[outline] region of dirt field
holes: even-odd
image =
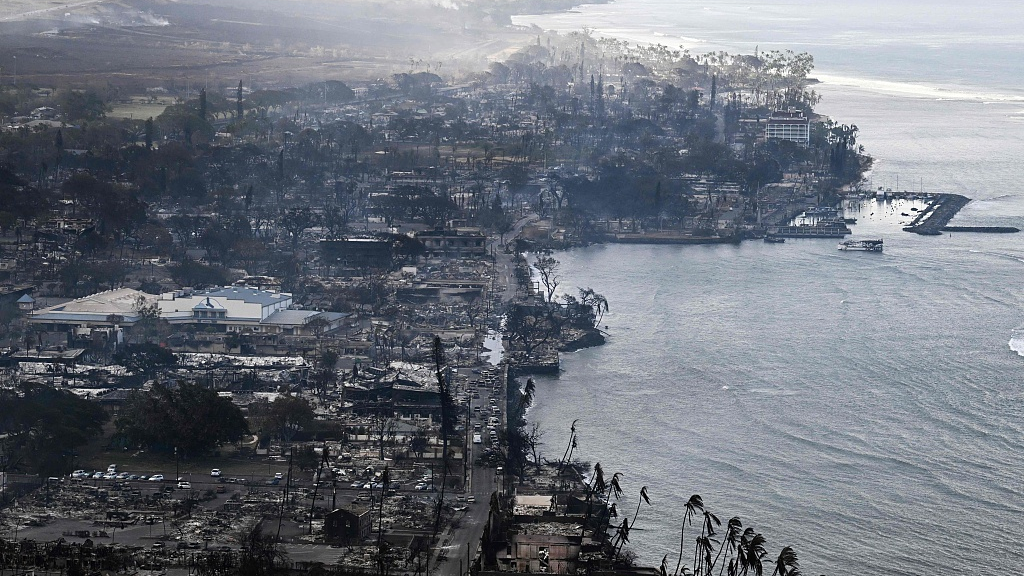
[[[327,79],[370,80],[401,71],[428,71],[449,75],[485,69],[490,59],[500,58],[534,37],[526,32],[492,26],[440,8],[411,4],[400,10],[393,3],[298,1],[278,3],[219,0],[218,7],[199,0],[97,0],[65,3],[51,0],[9,0],[0,4],[0,84],[9,84],[16,74],[20,82],[46,86],[87,85],[117,86],[135,95],[157,85],[171,90],[198,82],[226,89],[241,80],[262,86],[291,85]]]

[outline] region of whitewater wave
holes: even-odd
[[[1024,95],[991,92],[973,89],[965,86],[947,87],[918,83],[904,82],[816,73],[816,78],[825,84],[848,87],[885,94],[910,98],[944,100],[974,101],[989,104],[999,104],[1011,102],[1024,102]]]
[[[1016,329],[1018,330],[1013,330],[1011,338],[1008,344],[1010,349],[1024,358],[1024,329]]]

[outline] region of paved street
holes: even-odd
[[[498,484],[496,470],[490,467],[483,467],[475,464],[479,455],[489,444],[486,422],[490,414],[492,395],[501,412],[500,428],[506,425],[506,393],[504,380],[500,377],[497,392],[486,386],[477,387],[479,398],[473,398],[470,405],[471,418],[469,423],[471,439],[474,432],[473,425],[479,423],[484,442],[477,444],[470,442],[470,461],[474,464],[470,467],[466,496],[472,495],[476,502],[457,503],[467,507],[458,523],[458,527],[443,535],[433,558],[432,566],[437,573],[446,576],[457,576],[466,572],[470,560],[474,557],[488,517],[490,499]]]

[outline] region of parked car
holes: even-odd
[[[210,473],[211,477],[220,477],[221,475],[221,470],[216,468],[213,468]]]
[[[155,474],[149,478],[149,481],[164,481],[165,477],[161,474]]]
[[[179,481],[177,485],[177,489],[190,490],[191,486],[190,482],[186,481]]]

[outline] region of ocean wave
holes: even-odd
[[[823,83],[860,89],[868,91],[909,98],[928,99],[943,101],[974,101],[990,104],[1001,104],[1011,102],[1024,102],[1024,95],[1001,93],[979,90],[966,86],[945,87],[920,83],[905,82],[816,73],[815,77]]]
[[[1013,330],[1011,338],[1008,343],[1009,348],[1024,358],[1024,329],[1016,329],[1018,330]]]

